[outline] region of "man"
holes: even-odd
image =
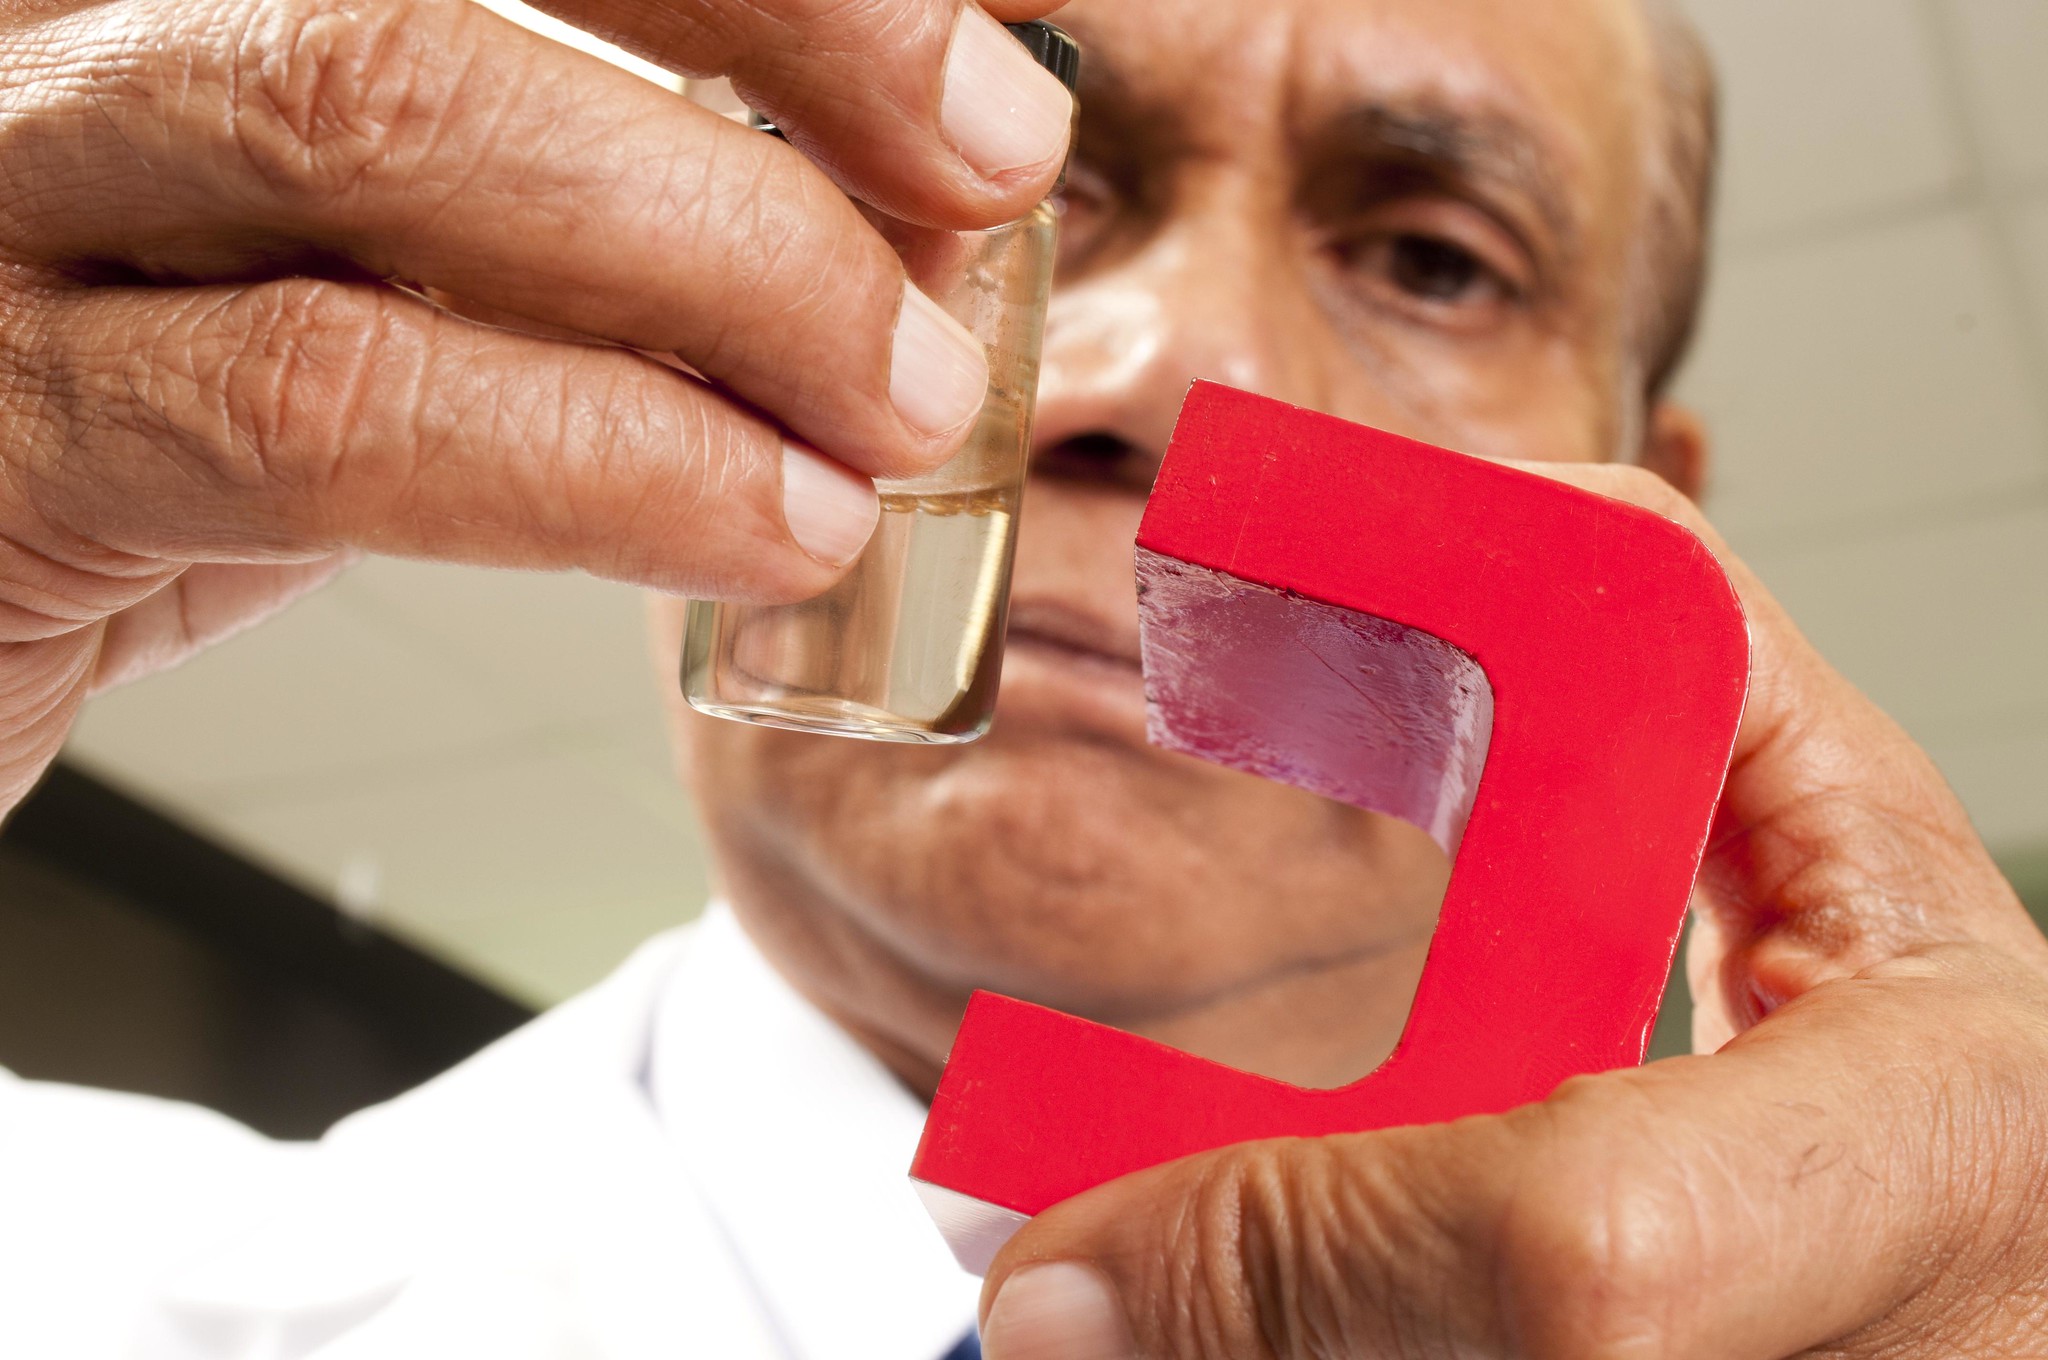
[[[347,1122],[318,1149],[267,1148],[201,1117],[15,1084],[0,1089],[0,1151],[11,1176],[3,1329],[60,1328],[35,1354],[941,1356],[975,1319],[972,1282],[950,1273],[899,1177],[965,991],[988,985],[1133,1028],[1228,1062],[1317,1085],[1359,1076],[1398,1032],[1444,878],[1440,856],[1410,829],[1143,748],[1127,555],[1145,488],[1188,377],[1211,376],[1491,457],[1560,459],[1552,473],[1691,521],[1703,438],[1661,395],[1695,299],[1705,169],[1700,72],[1669,18],[1626,1],[1079,0],[1061,14],[1091,52],[1000,720],[986,744],[960,752],[888,750],[691,722],[683,740],[730,899],[691,939],[657,942],[613,981],[420,1093]],[[17,6],[4,22],[8,250],[5,725],[17,790],[49,756],[86,688],[146,671],[301,589],[350,546],[599,571],[681,592],[789,599],[827,584],[874,521],[866,475],[929,466],[959,438],[979,376],[830,186],[793,151],[709,121],[453,5],[155,4]],[[1757,583],[1732,562],[1757,634],[1756,690],[1707,874],[1695,982],[1705,1056],[1580,1082],[1530,1110],[1438,1128],[1230,1149],[1105,1187],[1041,1216],[997,1262],[984,1303],[990,1356],[1951,1355],[2039,1349],[2048,1236],[2034,1182],[2048,1128],[2048,954],[1925,759],[1808,651]],[[899,215],[961,228],[1020,212],[1052,179],[1067,111],[970,8],[927,0],[865,5],[559,2],[551,7],[674,68],[726,71],[843,185]],[[357,279],[414,279],[527,331],[486,330]],[[699,389],[623,350],[571,345],[562,330],[683,357],[718,385]]]

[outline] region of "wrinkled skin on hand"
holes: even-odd
[[[1506,1356],[1554,1360],[1768,1360],[1795,1355],[1898,1360],[2048,1354],[2048,946],[1986,854],[1962,809],[1924,753],[1810,648],[1783,612],[1681,495],[1636,469],[1528,464],[1532,470],[1656,509],[1701,533],[1730,569],[1750,615],[1755,647],[1753,692],[1698,892],[1690,962],[1698,1055],[1571,1081],[1545,1102],[1496,1117],[1344,1137],[1243,1145],[1147,1171],[1058,1205],[1021,1230],[991,1271],[983,1301],[990,1359],[1302,1360]]]
[[[1052,82],[996,25],[1054,9],[1049,0],[890,0],[850,7],[821,0],[542,0],[546,7],[676,71],[727,74],[816,160],[459,0],[14,0],[0,13],[0,569],[0,815],[16,803],[53,756],[88,693],[161,667],[279,607],[364,550],[504,566],[583,570],[672,592],[772,601],[827,589],[874,523],[872,478],[936,467],[968,432],[986,381],[980,349],[906,285],[900,263],[848,196],[921,224],[961,229],[1010,221],[1044,196],[1063,158],[1071,101],[1039,86],[1036,122],[987,103],[955,67]],[[799,503],[834,506],[829,535],[799,533]],[[675,356],[699,378],[634,351]]]

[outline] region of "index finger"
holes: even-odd
[[[48,34],[68,64],[33,92],[40,116],[7,125],[8,164],[36,186],[0,212],[0,239],[10,255],[55,265],[57,285],[72,290],[118,265],[169,283],[338,268],[445,290],[513,317],[678,358],[830,455],[875,476],[926,472],[959,447],[985,402],[989,374],[983,345],[908,280],[901,260],[847,199],[802,155],[594,59],[536,37],[471,3],[414,4],[401,0],[275,0],[245,9],[204,0],[152,1],[97,9],[75,20],[139,68],[133,80],[97,77],[93,45]]]
[[[1019,218],[1051,190],[1065,155],[1075,105],[1065,86],[1003,29],[1002,23],[1044,17],[1064,0],[868,0],[850,5],[839,0],[533,0],[538,7],[666,68],[694,76],[722,76],[854,196],[906,221],[957,229],[984,228]]]

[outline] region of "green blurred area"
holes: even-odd
[[[1690,1053],[1690,1024],[1691,998],[1683,968],[1684,946],[1682,942],[1647,1057],[1650,1061]],[[2036,919],[2048,930],[2048,844],[1997,855],[1998,864]]]
[[[2000,866],[2036,919],[2048,929],[2048,844],[1998,856]]]

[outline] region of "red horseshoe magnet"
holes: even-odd
[[[911,1175],[961,1262],[978,1274],[1021,1222],[1065,1198],[1127,1173],[1237,1141],[1358,1131],[1496,1112],[1543,1098],[1565,1079],[1642,1061],[1747,696],[1749,646],[1745,621],[1730,581],[1698,538],[1661,516],[1524,473],[1204,382],[1189,395],[1142,524],[1137,553],[1151,737],[1156,743],[1417,823],[1455,855],[1447,894],[1403,1037],[1384,1065],[1350,1087],[1314,1091],[1233,1070],[1129,1034],[994,994],[972,998],[932,1107]]]

